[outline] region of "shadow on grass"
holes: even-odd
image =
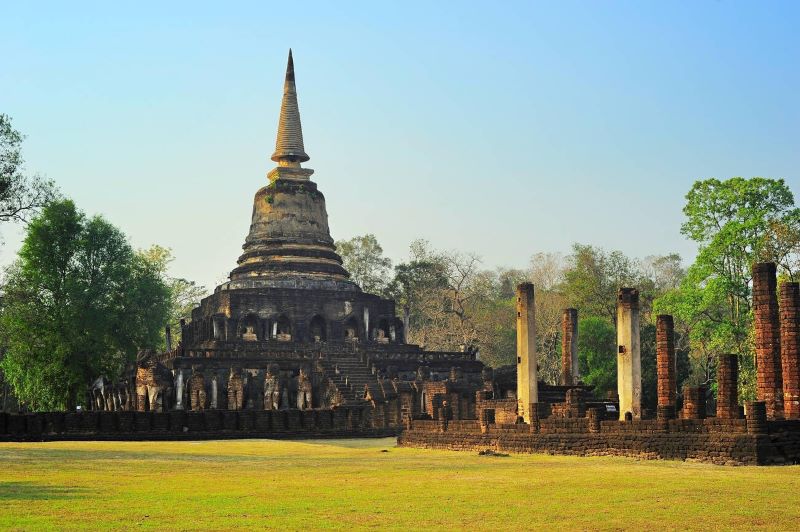
[[[46,485],[33,482],[0,482],[0,501],[11,500],[41,500],[74,499],[83,497],[90,491],[84,488]]]
[[[364,438],[340,439],[336,438],[330,439],[282,440],[288,442],[293,442],[312,445],[321,445],[346,448],[359,449],[369,449],[373,448],[377,450],[393,448],[397,446],[397,437],[383,437],[379,438]]]

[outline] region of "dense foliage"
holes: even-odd
[[[656,310],[675,315],[676,323],[692,352],[692,381],[713,384],[717,357],[724,353],[737,353],[740,358],[740,387],[745,398],[755,398],[755,365],[752,339],[751,272],[753,262],[774,261],[779,265],[781,275],[793,279],[797,277],[800,254],[800,209],[795,207],[793,195],[783,180],[735,177],[725,181],[710,179],[696,182],[686,197],[687,201],[684,210],[686,221],[682,227],[682,233],[699,244],[698,255],[679,286],[665,294],[656,301]]]
[[[99,216],[87,218],[69,199],[50,203],[30,224],[17,262],[8,270],[3,292],[0,326],[6,351],[0,364],[18,399],[32,409],[64,409],[81,403],[87,386],[100,375],[116,377],[126,363],[133,359],[137,350],[157,346],[169,307],[169,291],[156,266],[143,255],[135,253],[121,232]]]

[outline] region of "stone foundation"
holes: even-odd
[[[475,422],[451,422],[446,432],[442,430],[441,424],[429,421],[413,421],[410,428],[402,433],[398,441],[401,446],[468,451],[493,450],[502,452],[533,453],[586,456],[622,456],[640,459],[664,459],[706,462],[722,465],[759,465],[800,463],[800,421],[768,422],[766,434],[750,434],[745,419],[737,420],[712,418],[701,420],[670,420],[665,423],[660,420],[608,421],[596,422],[596,413],[593,408],[585,419],[546,419],[538,421],[538,432],[533,432],[528,424],[502,425],[498,424],[479,427]]]
[[[397,435],[398,429],[384,428],[373,422],[372,407],[340,407],[335,409],[257,411],[210,410],[194,412],[174,411],[168,413],[150,412],[106,412],[14,414],[0,413],[0,441],[112,440],[184,440],[258,438],[296,438],[367,437]]]

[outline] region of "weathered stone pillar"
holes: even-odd
[[[676,362],[674,342],[674,324],[672,315],[658,315],[656,325],[657,372],[657,388],[658,406],[672,406],[674,411],[677,390],[676,373]]]
[[[529,431],[531,433],[540,433],[541,425],[540,421],[542,416],[542,409],[539,403],[534,403],[530,405],[530,412]]]
[[[172,350],[172,338],[171,329],[169,325],[165,326],[165,336],[166,348],[167,352],[171,352]]]
[[[184,388],[184,383],[183,370],[179,368],[176,371],[175,383],[176,395],[175,410],[183,410],[184,408],[183,402]]]
[[[704,386],[694,387],[685,386],[683,390],[683,406],[682,419],[704,419],[706,416],[706,389]]]
[[[676,419],[676,410],[674,405],[657,405],[656,414],[657,419]]]
[[[794,282],[784,282],[780,288],[780,333],[784,410],[785,419],[800,419],[800,283]]]
[[[210,409],[218,409],[218,377],[216,372],[212,375],[211,382],[211,402]]]
[[[578,313],[576,308],[568,308],[563,311],[562,320],[562,366],[561,385],[573,385],[577,383],[579,378],[578,349]]]
[[[781,369],[779,315],[778,304],[776,294],[776,263],[758,263],[753,266],[752,272],[753,278],[753,307],[755,326],[755,340],[757,375],[757,400],[765,402],[768,419],[782,418],[783,412],[783,393]]]
[[[734,354],[723,354],[719,356],[717,370],[717,402],[716,417],[722,419],[739,419],[738,391],[738,357]]]
[[[531,403],[538,403],[538,374],[536,344],[534,293],[534,287],[532,283],[520,283],[517,288],[517,300],[516,304],[517,316],[517,387],[518,415],[522,416],[526,423],[531,423]]]
[[[617,367],[618,371],[618,390],[620,409],[620,420],[625,420],[625,413],[630,413],[634,419],[641,419],[641,365],[640,342],[639,313],[639,294],[636,288],[620,288],[618,293],[617,312],[617,327],[618,349]]]
[[[601,428],[602,412],[600,408],[593,407],[587,410],[588,426],[588,431],[591,433],[597,433],[601,432]]]
[[[767,421],[766,403],[762,401],[757,401],[755,402],[748,402],[745,404],[746,410],[746,422],[747,432],[751,434],[764,434],[768,432]]]

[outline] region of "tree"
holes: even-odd
[[[616,323],[616,306],[617,290],[624,286],[637,286],[638,277],[636,263],[619,251],[607,252],[601,248],[575,243],[573,247],[573,252],[568,259],[569,265],[564,273],[564,281],[563,290],[569,304],[579,309],[584,316],[600,316],[608,318],[612,323]]]
[[[579,320],[578,327],[578,345],[580,373],[584,383],[594,387],[594,393],[597,398],[604,398],[608,393],[617,389],[616,360],[616,333],[613,325],[603,318],[590,316]]]
[[[669,291],[655,303],[659,311],[673,313],[688,335],[692,350],[693,382],[713,383],[715,376],[715,363],[719,354],[736,352],[740,357],[740,377],[741,397],[746,400],[755,396],[755,369],[752,337],[751,288],[751,264],[760,261],[774,261],[780,265],[782,274],[791,278],[797,276],[798,252],[797,243],[800,239],[800,210],[794,204],[793,195],[783,180],[735,177],[724,181],[713,179],[696,181],[686,197],[687,202],[683,210],[687,218],[681,229],[682,233],[699,244],[698,256],[678,288]]]
[[[21,146],[24,136],[18,131],[13,128],[11,119],[8,115],[0,114],[0,222],[11,221],[26,222],[46,204],[58,195],[54,183],[37,175],[27,177],[22,171],[24,160],[21,153]]]
[[[565,266],[563,258],[560,254],[550,253],[537,253],[532,256],[527,274],[527,279],[534,284],[537,346],[537,353],[540,379],[551,384],[559,384],[562,366],[561,357],[561,324],[564,309],[567,305],[562,289],[564,278]],[[515,361],[515,351],[511,351],[510,363]]]
[[[161,330],[166,320],[169,307],[169,292],[153,264],[134,252],[123,234],[101,217],[88,218],[69,200],[60,200],[47,205],[40,215],[31,220],[17,261],[9,268],[0,315],[0,328],[7,350],[0,364],[18,399],[34,410],[71,408],[83,401],[86,388],[97,376],[118,377],[125,364],[133,360],[138,349],[155,347],[159,343]]]
[[[175,259],[170,248],[154,245],[147,249],[137,251],[143,260],[149,263],[158,274],[169,291],[169,304],[168,317],[166,323],[174,333],[180,331],[180,320],[190,316],[191,310],[197,306],[201,299],[207,294],[205,287],[199,286],[193,281],[182,278],[171,277],[168,273],[169,264]],[[163,342],[166,348],[166,341]]]
[[[390,281],[391,260],[383,256],[383,250],[374,234],[368,234],[361,236],[357,236],[347,240],[336,242],[337,251],[341,255],[345,269],[350,273],[353,281],[361,287],[363,291],[373,294],[383,295]]]

